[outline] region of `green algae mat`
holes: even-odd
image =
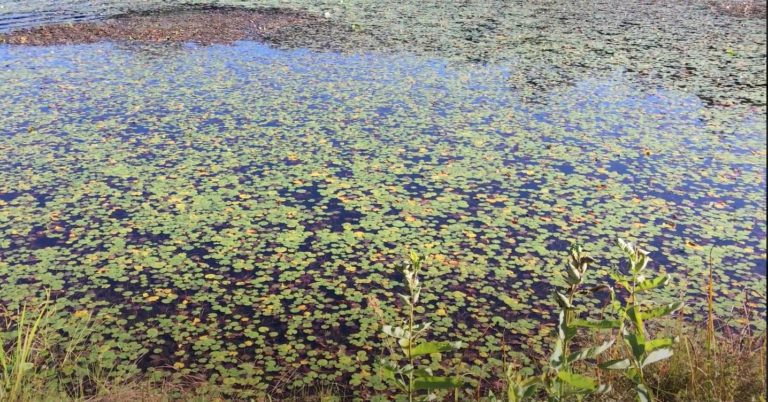
[[[349,25],[347,42],[336,32],[300,33],[278,47],[246,41],[225,45],[103,43],[52,47],[0,46],[0,301],[10,309],[51,289],[64,315],[94,314],[95,330],[117,362],[189,375],[204,373],[222,384],[258,390],[345,381],[365,385],[381,347],[378,321],[367,305],[373,296],[391,308],[402,287],[395,269],[409,248],[428,254],[425,304],[433,314],[435,336],[461,340],[469,345],[455,360],[478,365],[500,362],[502,343],[533,356],[541,354],[555,322],[550,292],[570,241],[582,241],[600,262],[596,283],[619,262],[610,258],[611,241],[618,235],[646,246],[657,269],[677,274],[665,298],[688,298],[692,320],[702,319],[708,254],[715,260],[717,309],[723,317],[735,308],[765,306],[749,292],[766,288],[766,213],[765,22],[714,16],[694,6],[633,6],[623,12],[601,2],[595,11],[555,2],[493,10],[489,5],[434,5],[366,3],[296,4]]]

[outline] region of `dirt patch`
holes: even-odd
[[[233,8],[200,8],[150,13],[136,13],[117,16],[104,21],[49,25],[18,30],[7,33],[0,33],[0,43],[18,45],[57,45],[93,43],[102,41],[167,43],[192,42],[200,44],[229,43],[240,40],[256,40],[276,42],[292,42],[292,37],[298,32],[311,31],[320,27],[327,29],[332,24],[327,19],[296,11],[273,9],[254,10]]]

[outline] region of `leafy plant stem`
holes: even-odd
[[[412,369],[408,373],[409,384],[408,391],[409,402],[413,402],[414,388],[414,359],[412,351],[412,347],[414,340],[414,327],[415,305],[416,301],[415,292],[411,282],[409,280],[409,291],[410,295],[409,312],[409,320],[408,343],[407,347],[409,359],[409,363]]]
[[[709,353],[712,354],[715,346],[714,321],[713,302],[713,279],[712,248],[710,248],[708,263],[709,273],[707,294],[708,310],[707,333],[707,337],[706,346]]]

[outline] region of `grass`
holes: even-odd
[[[707,332],[705,327],[684,323],[680,342],[674,346],[674,356],[654,366],[646,373],[648,383],[656,393],[658,401],[765,401],[764,397],[766,388],[765,377],[766,348],[764,335],[753,333],[747,330],[737,331],[723,328],[717,335],[717,350],[710,354],[706,347]],[[66,392],[49,389],[35,371],[30,371],[13,396],[0,396],[0,400],[12,402],[43,401],[146,402],[192,401],[196,402],[231,400],[231,395],[225,395],[214,385],[203,382],[198,383],[167,379],[157,382],[138,376],[119,383],[103,384],[91,394],[72,395]],[[333,401],[346,399],[342,395],[349,395],[350,390],[339,387],[321,387],[284,392],[285,397],[278,399],[264,395],[254,401]],[[601,382],[612,383],[613,389],[610,393],[597,395],[590,399],[594,401],[634,401],[633,384],[617,373],[602,372]],[[497,395],[498,400],[506,400],[506,395]],[[485,396],[486,392],[474,392],[476,396]]]
[[[0,306],[0,385],[0,401],[41,401],[84,400],[101,395],[111,395],[114,390],[133,387],[135,378],[123,382],[107,352],[107,344],[92,344],[90,336],[95,325],[89,312],[78,312],[63,320],[57,317],[57,311],[48,292],[45,298],[27,303],[17,310],[10,310]]]
[[[677,335],[680,340],[672,347],[674,354],[669,359],[663,360],[649,367],[645,374],[647,383],[656,396],[656,401],[711,401],[732,402],[765,401],[766,383],[766,333],[757,333],[752,330],[750,325],[742,325],[740,329],[724,323],[712,335],[706,326],[671,320],[667,320],[657,325],[656,332],[663,336]],[[635,401],[634,385],[618,373],[613,371],[601,371],[601,381],[612,384],[613,390],[607,395],[599,395],[589,400],[597,401]],[[618,353],[607,353],[602,359],[607,360],[618,358]],[[711,349],[708,343],[710,339],[714,340]]]
[[[50,313],[48,307],[49,297],[35,309],[28,309],[26,305],[22,308],[16,318],[16,330],[10,345],[0,344],[0,362],[2,386],[0,390],[0,399],[12,401],[21,399],[26,392],[26,387],[29,381],[35,375],[27,375],[35,372],[36,349],[38,343],[41,326]]]
[[[717,346],[713,351],[709,351],[706,345],[709,336],[707,332],[694,327],[687,328],[683,334],[675,355],[657,368],[650,379],[661,400],[676,401],[755,401],[764,396],[766,387],[765,380],[765,336],[727,331],[716,335],[715,341]]]

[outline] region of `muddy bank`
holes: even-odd
[[[302,41],[298,37],[307,32],[320,31],[338,31],[340,35],[346,30],[325,18],[298,11],[275,9],[197,8],[151,13],[134,13],[117,16],[103,21],[48,25],[22,29],[6,33],[0,33],[0,43],[18,45],[34,45],[38,46],[93,43],[102,41],[164,43],[192,42],[200,44],[229,43],[240,40],[251,40],[266,41],[278,44],[289,44]]]

